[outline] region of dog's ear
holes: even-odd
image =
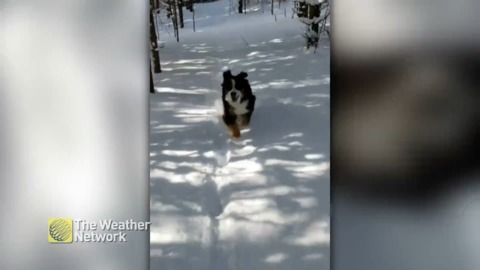
[[[247,73],[242,71],[242,72],[239,73],[238,76],[239,77],[244,79],[248,77],[248,74]]]
[[[227,70],[223,72],[223,76],[224,80],[228,80],[232,78],[232,74],[230,70]]]

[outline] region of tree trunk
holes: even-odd
[[[174,27],[174,31],[177,41],[178,43],[179,41],[179,34],[178,19],[178,15],[176,2],[175,0],[171,0],[172,14],[172,20]]]
[[[193,25],[193,29],[194,33],[196,31],[195,20],[195,9],[193,5],[193,1],[192,3],[192,17]]]
[[[156,32],[155,23],[153,12],[153,0],[151,0],[150,13],[150,41],[151,55],[154,65],[154,72],[157,73],[161,73],[161,70],[159,53],[158,38]]]
[[[153,80],[153,76],[151,68],[151,64],[150,67],[150,93],[155,93]]]
[[[178,2],[178,10],[179,16],[180,28],[182,28],[183,30],[184,26],[183,9],[183,0],[177,0]]]
[[[243,13],[243,0],[238,0],[238,11],[239,13]]]
[[[316,49],[318,45],[319,33],[319,25],[318,21],[316,22],[311,23],[313,24],[308,25],[306,36],[307,42],[307,48],[311,47],[312,46]],[[311,20],[313,20],[320,17],[320,4],[314,5],[307,4],[308,10],[307,15],[306,17]]]
[[[271,0],[271,15],[275,14],[274,13],[274,0]]]
[[[318,5],[310,5],[309,7],[309,11],[308,18],[310,19],[314,19],[320,17],[320,4],[316,4]],[[318,34],[319,30],[319,24],[317,21],[315,24],[315,22],[311,25],[310,29]]]

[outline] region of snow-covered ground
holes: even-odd
[[[197,33],[192,31],[191,12],[185,12],[186,25],[180,32],[180,44],[173,38],[173,29],[164,25],[160,31],[160,38],[166,45],[160,50],[163,72],[155,78],[156,94],[150,95],[150,110],[151,240],[151,269],[172,270],[262,270],[270,269],[290,270],[329,269],[330,245],[330,179],[329,175],[330,115],[330,50],[328,40],[322,40],[315,54],[305,51],[302,35],[304,27],[296,18],[292,20],[290,7],[285,18],[284,8],[276,8],[277,20],[270,14],[268,4],[263,14],[260,8],[252,8],[246,15],[236,14],[229,15],[229,0],[205,4],[195,4]],[[231,141],[227,130],[219,119],[220,109],[221,74],[224,67],[230,67],[234,73],[246,71],[257,100],[250,130],[244,133],[240,141]]]

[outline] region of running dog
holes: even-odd
[[[230,130],[234,138],[239,138],[241,134],[239,129],[248,127],[254,110],[256,98],[252,91],[248,79],[247,81],[248,74],[245,72],[240,72],[237,76],[232,75],[231,71],[229,70],[223,72],[222,95],[223,107],[224,109],[222,118],[224,122]]]

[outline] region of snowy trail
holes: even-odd
[[[329,269],[330,230],[329,123],[330,102],[329,49],[328,41],[321,43],[317,53],[305,52],[303,48],[302,25],[295,20],[279,16],[276,23],[272,16],[261,12],[228,16],[228,1],[197,5],[197,33],[192,33],[189,21],[180,33],[180,44],[163,32],[159,32],[166,46],[160,50],[163,72],[156,77],[155,85],[158,93],[150,96],[150,110],[151,242],[151,269],[248,270],[272,269],[289,270]],[[241,143],[230,141],[227,131],[218,118],[220,93],[221,71],[227,65],[235,73],[243,70],[249,73],[249,79],[257,99],[257,106],[249,131],[243,134]]]

